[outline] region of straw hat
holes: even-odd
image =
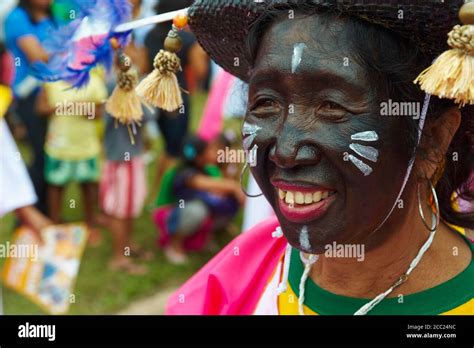
[[[196,0],[188,12],[191,27],[193,32],[202,46],[213,59],[226,70],[241,79],[247,82],[251,64],[251,60],[246,48],[246,39],[253,22],[269,8],[285,7],[297,10],[300,5],[314,6],[316,10],[328,10],[358,18],[391,30],[418,43],[421,48],[434,58],[447,49],[447,35],[456,24],[460,24],[459,11],[464,2],[463,0],[381,0],[377,1],[363,0],[299,0],[268,0],[264,1],[246,0]]]

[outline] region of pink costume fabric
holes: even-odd
[[[204,115],[197,132],[198,136],[207,141],[213,140],[215,138],[221,133],[223,126],[223,116],[224,104],[236,78],[232,75],[222,70],[218,74],[212,86],[204,111]]]
[[[249,231],[241,235],[230,243],[214,258],[170,297],[166,311],[167,315],[249,315],[254,313],[257,306],[284,253],[287,242],[285,238],[273,239],[272,234],[279,224],[275,216],[254,227]],[[275,307],[277,305],[275,296]]]

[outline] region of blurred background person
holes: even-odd
[[[26,128],[28,139],[32,148],[33,159],[30,168],[30,175],[38,198],[37,207],[45,214],[47,210],[46,197],[46,183],[44,177],[44,154],[43,150],[47,126],[47,120],[40,117],[35,109],[35,101],[37,97],[40,85],[38,81],[28,73],[32,62],[39,61],[48,62],[48,55],[41,43],[47,38],[49,30],[55,26],[51,10],[52,0],[20,0],[17,6],[6,17],[4,25],[6,47],[14,57],[15,75],[12,88],[16,99],[16,111]]]
[[[43,90],[39,94],[36,105],[38,111],[42,114],[50,117],[45,146],[45,170],[44,174],[48,185],[48,213],[55,224],[62,222],[62,206],[65,189],[70,183],[79,183],[82,191],[85,220],[90,231],[89,238],[90,244],[97,245],[100,241],[100,232],[94,227],[98,200],[98,183],[100,175],[100,163],[101,143],[97,129],[97,120],[102,110],[100,104],[108,97],[102,69],[96,69],[91,74],[89,83],[81,89],[72,89],[70,84],[64,81],[46,83]]]
[[[181,154],[181,159],[178,163],[172,180],[167,187],[162,187],[160,194],[165,195],[167,190],[171,190],[177,204],[175,204],[166,222],[166,231],[170,236],[170,243],[164,247],[167,260],[174,264],[181,264],[187,261],[186,251],[184,245],[185,239],[199,232],[207,219],[212,220],[212,230],[216,231],[227,226],[237,212],[239,207],[245,200],[238,181],[224,177],[222,172],[218,166],[218,150],[222,149],[225,141],[221,136],[209,142],[196,135],[189,135],[185,139]]]
[[[0,165],[0,219],[11,211],[15,213],[21,224],[27,225],[39,240],[41,239],[40,234],[42,229],[53,223],[33,206],[36,203],[37,199],[31,180],[27,172],[26,167],[21,157],[18,157],[19,151],[7,124],[4,118],[12,101],[13,97],[10,86],[13,80],[12,67],[9,55],[2,44],[0,42]]]
[[[105,112],[105,118],[104,151],[105,159],[100,182],[99,198],[101,210],[104,215],[100,218],[111,233],[112,239],[112,256],[109,263],[109,269],[135,275],[141,275],[147,273],[147,267],[136,263],[134,258],[148,260],[154,255],[133,242],[132,237],[134,230],[134,220],[140,217],[147,196],[146,167],[144,157],[146,129],[150,119],[154,119],[154,115],[150,112],[149,108],[143,108],[144,115],[140,126],[133,127],[133,144],[130,137],[130,126],[119,123],[116,118]],[[149,69],[147,51],[144,45],[146,35],[153,27],[147,26],[136,29],[132,33],[130,42],[123,51],[141,78]],[[143,14],[142,5],[147,1],[137,0],[129,0],[132,6],[132,18],[136,20],[142,18]],[[110,96],[116,86],[116,74],[110,74],[107,83],[107,88]]]
[[[181,147],[189,129],[189,123],[191,111],[190,98],[187,93],[183,93],[183,105],[177,111],[170,113],[160,109],[157,123],[164,140],[165,146],[165,153],[161,154],[154,186],[156,191],[158,187],[164,172],[179,159]],[[185,90],[189,90],[190,86],[189,80],[197,81],[197,85],[207,79],[209,60],[207,55],[197,42],[195,37],[188,29],[180,33],[183,43],[183,48],[179,51],[178,55],[181,60],[183,71],[177,75],[180,86]],[[145,44],[148,50],[149,70],[151,70],[151,65],[156,55],[163,46],[164,41],[170,29],[170,23],[163,23],[155,26],[148,34],[145,40]],[[193,0],[160,0],[155,8],[158,14],[182,9],[191,5]]]

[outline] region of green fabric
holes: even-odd
[[[69,183],[74,182],[84,183],[93,182],[98,182],[100,175],[99,161],[98,156],[88,159],[75,161],[61,160],[55,158],[47,154],[45,154],[45,178],[47,183],[58,186],[63,186]]]
[[[177,203],[177,199],[173,193],[173,183],[178,171],[178,167],[176,166],[169,169],[164,173],[161,184],[160,188],[155,204],[156,207]],[[213,165],[209,165],[204,168],[205,173],[211,177],[218,178],[222,177],[222,173],[218,166]]]
[[[474,298],[474,259],[472,259],[468,267],[458,275],[446,282],[434,287],[421,292],[409,295],[403,296],[403,303],[399,303],[399,297],[385,299],[369,312],[370,315],[437,315],[458,307],[463,304]],[[318,314],[323,315],[352,315],[361,307],[373,299],[362,299],[343,296],[334,294],[320,287],[309,278],[306,283],[305,298],[305,305]],[[304,268],[297,249],[292,249],[291,262],[289,274],[289,284],[296,295],[299,296],[299,284]],[[470,247],[474,255],[474,244],[472,243],[463,236]],[[394,292],[397,293],[395,288]]]
[[[56,20],[62,24],[64,23],[66,24],[71,21],[75,19],[75,15],[77,15],[78,14],[80,10],[74,7],[72,4],[64,3],[53,2],[51,9],[52,11],[53,16]]]

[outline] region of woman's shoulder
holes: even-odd
[[[286,242],[284,238],[276,239],[272,237],[272,233],[278,226],[277,218],[273,217],[255,226],[232,241],[207,264],[169,298],[166,313],[175,315],[218,314],[224,315],[251,314],[258,302],[259,298],[279,261],[284,252]]]
[[[26,22],[24,21],[30,22],[30,20],[28,14],[24,9],[20,7],[15,7],[17,8],[12,9],[5,19],[5,24],[7,27],[9,23],[15,23],[15,25],[19,25],[19,23],[21,23]]]

